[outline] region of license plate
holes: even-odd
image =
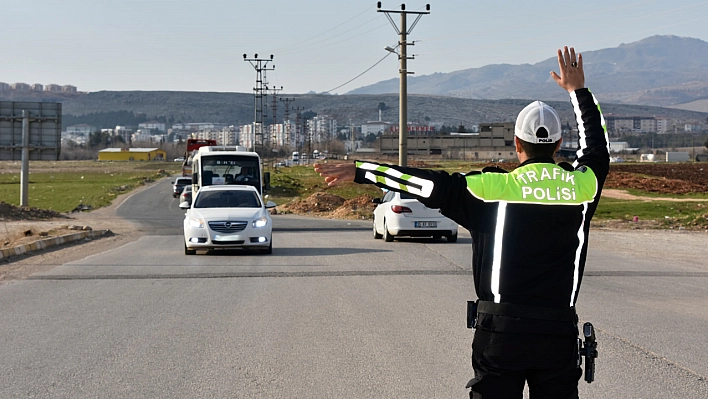
[[[437,226],[437,222],[433,221],[417,221],[419,222],[414,222],[414,226],[417,228],[436,228]]]

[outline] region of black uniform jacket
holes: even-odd
[[[609,170],[609,146],[603,117],[597,100],[588,89],[578,89],[570,95],[578,126],[579,138],[576,160],[573,165],[566,163],[555,164],[553,159],[529,159],[511,172],[496,168],[486,168],[482,171],[465,174],[435,171],[358,161],[355,182],[374,184],[383,188],[410,193],[428,207],[440,209],[442,213],[471,232],[473,244],[472,264],[476,294],[479,300],[548,308],[574,308],[580,288],[587,252],[590,221],[597,207],[603,185]],[[495,331],[520,332],[563,332],[551,323],[504,317],[494,320],[482,317],[477,327]]]

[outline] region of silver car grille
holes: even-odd
[[[211,230],[221,233],[233,233],[237,232],[242,231],[247,227],[248,222],[244,221],[209,221],[208,224]]]

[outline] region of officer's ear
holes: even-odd
[[[554,151],[554,155],[557,154],[561,146],[562,140],[562,138],[560,138],[558,142],[557,141],[556,146]]]
[[[522,147],[520,139],[516,136],[514,136],[515,150],[517,154],[524,153],[523,147]]]

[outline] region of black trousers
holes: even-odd
[[[572,335],[499,333],[476,329],[473,344],[472,364],[476,377],[467,384],[471,388],[470,399],[522,399],[525,383],[529,386],[530,399],[578,399],[578,383],[583,371],[577,367],[577,336]]]

